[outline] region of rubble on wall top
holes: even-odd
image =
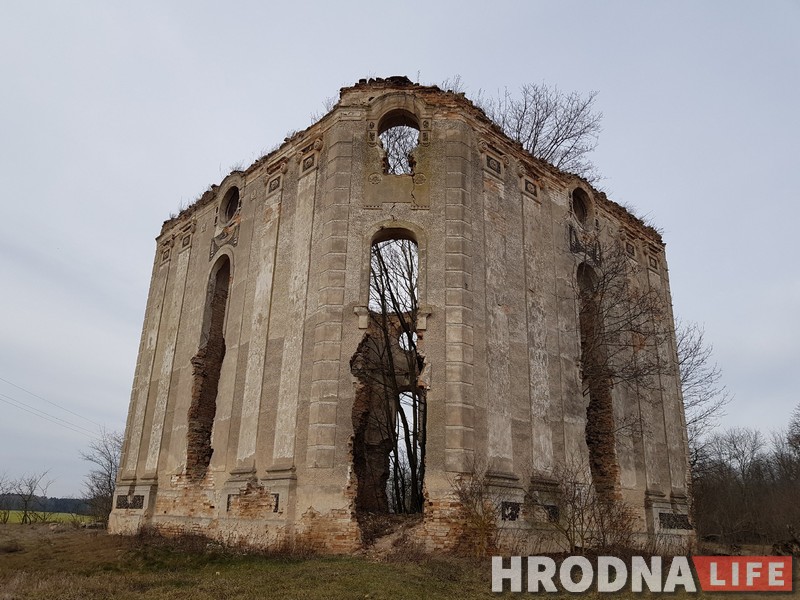
[[[356,85],[371,85],[383,83],[387,83],[396,86],[415,86],[420,84],[412,82],[407,76],[392,76],[385,78],[361,78]]]
[[[233,171],[225,177],[237,172],[247,174],[286,151],[289,145],[305,139],[308,131],[327,119],[332,114],[345,104],[347,93],[375,89],[404,89],[420,95],[430,104],[464,109],[495,135],[500,137],[524,164],[528,163],[540,173],[549,175],[556,179],[563,181],[565,176],[590,188],[600,204],[610,213],[629,225],[639,230],[658,244],[663,245],[662,237],[659,231],[632,213],[623,206],[609,199],[605,193],[597,189],[584,179],[576,174],[565,172],[547,162],[535,157],[525,150],[521,143],[508,137],[496,123],[487,116],[483,109],[474,103],[461,92],[443,90],[435,85],[423,85],[417,82],[413,82],[405,75],[396,75],[384,78],[378,77],[362,78],[354,85],[340,89],[340,98],[336,105],[320,119],[305,129],[297,132],[284,139],[280,147],[256,160],[246,169]],[[176,223],[182,221],[200,208],[213,201],[219,188],[219,185],[211,185],[194,203],[163,223],[161,231],[161,236]]]

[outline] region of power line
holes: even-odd
[[[104,427],[99,423],[87,418],[71,410],[32,392],[4,378],[0,377],[0,381],[2,381],[34,397],[63,410],[92,424],[98,427]]]
[[[0,392],[0,397],[6,398],[7,400],[12,402],[38,414],[60,422],[72,427],[94,435],[95,432],[82,426],[32,406],[19,399]]]
[[[76,433],[83,435],[92,439],[97,437],[84,429],[73,427],[69,422],[63,421],[46,413],[40,414],[33,409],[28,408],[24,405],[16,403],[12,397],[11,401],[4,398],[11,398],[7,396],[1,395],[6,397],[0,397],[0,401],[48,421]]]

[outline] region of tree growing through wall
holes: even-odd
[[[545,161],[562,170],[576,174],[594,184],[600,177],[590,157],[597,145],[602,126],[603,114],[596,109],[597,90],[582,94],[576,91],[568,93],[544,83],[528,83],[522,85],[516,95],[506,89],[492,97],[478,93],[475,103],[509,138],[518,142],[533,156]],[[387,174],[412,174],[414,167],[411,151],[417,146],[419,131],[413,127],[405,125],[391,128],[380,134],[381,144],[385,152],[385,170]],[[439,88],[458,94],[463,93],[464,85],[459,75],[440,82]]]
[[[416,244],[409,239],[399,237],[373,243],[371,254],[369,329],[351,363],[351,369],[361,382],[363,407],[354,419],[356,435],[354,455],[359,482],[361,505],[371,511],[385,510],[396,513],[417,513],[422,512],[425,470],[427,410],[424,385],[420,382],[425,360],[418,347],[417,324],[419,311],[418,298],[418,260]]]
[[[419,311],[418,296],[418,278],[419,270],[417,246],[412,240],[399,238],[373,244],[371,252],[370,316],[377,325],[387,350],[384,354],[384,382],[390,413],[385,425],[391,428],[392,447],[390,453],[390,496],[395,512],[422,512],[423,488],[425,468],[427,410],[424,390],[418,385],[424,361],[418,349],[417,324]],[[398,346],[401,352],[393,352]]]
[[[412,151],[417,147],[419,138],[419,131],[408,125],[398,125],[389,128],[379,136],[380,142],[384,152],[384,171],[388,174],[396,175],[407,174],[413,174],[415,165]]]
[[[479,97],[476,103],[482,108],[489,118],[497,124],[508,137],[520,143],[526,151],[535,157],[547,162],[562,170],[576,174],[591,182],[595,182],[600,178],[589,156],[596,147],[603,116],[595,107],[598,91],[592,91],[584,95],[577,92],[567,93],[543,83],[529,83],[521,86],[518,95],[511,94],[507,89],[493,97]]]
[[[611,395],[615,387],[624,386],[636,394],[661,388],[661,375],[672,375],[675,371],[674,361],[664,359],[658,350],[667,340],[672,330],[661,293],[640,276],[641,268],[617,241],[602,242],[599,233],[573,236],[572,248],[581,258],[574,284],[574,294],[578,301],[581,381],[584,395],[588,397],[586,432],[590,466],[597,494],[604,500],[611,501],[617,494],[619,471],[616,458],[615,434],[628,427],[641,433],[639,419],[634,417],[627,422],[616,422]]]

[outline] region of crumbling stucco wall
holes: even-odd
[[[520,503],[532,478],[542,479],[570,458],[591,456],[587,440],[596,424],[580,373],[581,330],[576,281],[580,259],[571,246],[571,231],[596,230],[608,241],[626,240],[642,268],[640,284],[657,290],[670,307],[668,275],[661,236],[584,182],[533,158],[505,137],[463,96],[393,78],[365,81],[342,90],[339,103],[325,117],[243,171],[233,172],[175,218],[166,221],[159,236],[134,381],[111,532],[129,532],[146,525],[171,532],[193,531],[258,545],[304,536],[330,551],[350,552],[361,544],[357,514],[358,483],[359,405],[363,386],[349,364],[368,330],[369,249],[377,233],[386,228],[410,231],[419,248],[419,335],[425,338],[427,420],[426,503],[419,535],[430,548],[452,547],[460,524],[453,507],[452,477],[481,470],[492,488],[511,504]],[[650,531],[660,530],[659,512],[686,514],[687,466],[685,430],[677,375],[664,378],[658,391],[603,390],[603,418],[639,418],[647,428],[602,434],[602,453],[614,456],[610,476],[619,495],[637,508]],[[400,113],[420,129],[413,174],[387,175],[378,136],[382,126]],[[224,308],[208,294],[222,256],[230,263]],[[576,224],[570,198],[577,188],[586,195],[588,222]],[[675,360],[674,338],[657,349],[664,361]],[[209,305],[217,344],[207,347]],[[213,414],[209,438],[206,417]]]

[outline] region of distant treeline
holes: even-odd
[[[67,498],[57,498],[37,497],[34,501],[28,508],[35,507],[34,510],[52,513],[90,514],[90,509],[87,503],[83,499]],[[24,506],[20,498],[14,494],[0,494],[0,510],[23,510]]]

